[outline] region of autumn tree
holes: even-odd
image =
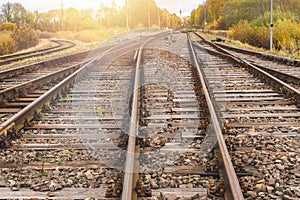
[[[17,24],[18,26],[22,24],[32,24],[33,22],[33,15],[29,12],[19,3],[14,3],[6,2],[8,3],[4,3],[1,7],[1,17],[3,22],[9,22]]]

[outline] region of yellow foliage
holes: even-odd
[[[299,51],[300,47],[300,42],[299,44],[300,36],[300,24],[294,23],[292,19],[283,18],[277,21],[274,25],[273,32],[274,32],[273,36],[273,40],[274,46],[277,50],[283,50],[287,52],[292,53]],[[258,26],[253,23],[250,23],[242,19],[238,24],[233,26],[229,29],[228,36],[233,39],[238,40],[244,43],[248,43],[249,44],[257,47],[261,47],[267,49],[269,48],[270,33],[269,32],[270,30],[268,26]]]
[[[278,49],[282,49],[291,53],[295,52],[298,48],[299,50],[299,45],[297,48],[297,43],[296,41],[300,39],[300,29],[299,25],[295,24],[291,19],[281,19],[283,20],[278,20],[278,21],[274,28],[274,39],[276,46]]]
[[[238,24],[233,26],[229,29],[228,36],[232,38],[240,41],[244,43],[249,43],[249,40],[252,30],[247,20],[241,20]]]
[[[8,22],[6,23],[4,23],[0,25],[0,31],[11,31],[12,32],[16,30],[17,28],[16,24]]]
[[[10,54],[16,52],[17,50],[17,45],[15,41],[14,41],[10,35],[6,34],[0,34],[0,55]]]

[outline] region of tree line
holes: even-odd
[[[206,0],[205,4],[201,4],[191,12],[190,19],[190,25],[195,28],[224,30],[228,30],[228,37],[239,40],[246,43],[260,47],[267,48],[269,47],[270,11],[270,0]],[[274,48],[278,50],[283,50],[292,53],[299,51],[300,47],[300,0],[273,0],[273,12]]]
[[[117,6],[114,1],[109,5],[100,4],[97,10],[89,9],[80,10],[73,8],[56,9],[43,12],[36,11],[32,12],[25,9],[22,4],[9,2],[1,4],[0,11],[0,54],[12,53],[16,51],[36,45],[39,37],[46,37],[54,33],[61,32],[68,33],[70,32],[80,34],[85,37],[87,41],[93,40],[94,34],[90,33],[97,30],[97,34],[100,35],[99,31],[105,32],[106,29],[121,28],[125,29],[129,28],[132,29],[142,27],[149,27],[174,28],[178,27],[182,24],[180,18],[174,14],[169,13],[166,9],[159,8],[154,0],[141,1],[139,0],[127,0],[128,4],[123,6]],[[23,34],[25,29],[27,37],[23,37],[17,34]]]

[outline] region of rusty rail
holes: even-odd
[[[187,35],[188,39],[190,53],[192,58],[192,60],[197,70],[201,83],[206,100],[210,114],[211,120],[211,122],[213,125],[214,130],[217,136],[218,144],[218,145],[225,170],[226,174],[226,177],[229,183],[229,186],[231,198],[229,199],[238,200],[242,200],[244,199],[242,191],[236,174],[233,165],[226,145],[223,136],[222,131],[222,127],[217,116],[217,113],[214,106],[213,102],[209,93],[207,84],[206,83],[203,71],[202,71],[200,66],[194,49],[189,35]]]
[[[28,93],[28,91],[34,90],[36,88],[40,86],[57,80],[61,78],[66,77],[77,70],[78,69],[88,61],[84,61],[82,62],[63,69],[54,72],[24,83],[5,89],[1,91],[0,92],[0,105],[8,101],[20,96],[20,95],[24,95]]]
[[[66,49],[71,48],[75,46],[75,43],[71,42],[72,41],[58,40],[51,40],[54,42],[58,44],[59,45],[57,45],[50,47],[32,51],[22,53],[6,55],[4,56],[0,56],[0,65],[8,64],[14,62],[19,61],[24,59],[33,57],[38,56],[46,55],[47,54],[56,52],[61,51]]]
[[[116,46],[110,48],[97,57],[94,57],[88,61],[80,68],[66,78],[58,84],[52,88],[21,110],[2,124],[0,126],[0,134],[1,138],[0,139],[5,141],[0,141],[0,143],[5,143],[6,140],[10,139],[11,135],[13,135],[23,127],[25,121],[29,121],[34,118],[34,114],[40,111],[43,105],[50,101],[60,94],[63,91],[70,87],[76,79],[76,77],[81,76],[84,74],[88,67],[90,65],[104,57],[113,54],[119,55],[118,53],[128,49],[133,48],[132,45],[128,45],[122,44],[125,46],[122,48],[119,47],[113,51],[112,51]]]
[[[293,100],[297,107],[300,107],[300,91],[287,83],[283,81],[279,78],[284,75],[292,80],[296,80],[294,82],[295,84],[299,84],[299,78],[286,74],[280,73],[274,70],[268,70],[261,66],[257,66],[245,60],[233,55],[225,49],[222,48],[213,43],[206,40],[203,37],[196,33],[193,33],[198,36],[208,44],[210,45],[220,52],[215,51],[205,48],[202,47],[197,44],[193,44],[198,48],[205,49],[206,51],[218,56],[226,57],[227,58],[233,62],[238,64],[247,68],[249,72],[255,75],[260,78],[266,82],[271,83],[275,90],[289,97]]]
[[[162,33],[150,38],[143,43],[134,57],[137,55],[137,60],[135,70],[134,79],[133,96],[130,122],[129,127],[129,139],[127,149],[125,167],[125,172],[124,176],[122,196],[121,199],[124,200],[129,200],[134,199],[134,194],[133,196],[134,188],[134,180],[136,157],[137,154],[136,149],[136,138],[138,135],[139,118],[138,117],[139,110],[140,78],[140,67],[142,64],[142,59],[143,49],[146,44],[152,40],[156,38],[161,37],[169,33]]]

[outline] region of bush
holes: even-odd
[[[233,26],[229,29],[228,36],[233,39],[238,40],[244,43],[250,44],[250,45],[263,48],[268,49],[270,44],[270,29],[263,20],[264,19],[260,17],[259,19],[255,20],[251,23],[244,20],[240,21],[238,24]],[[273,33],[273,38],[274,48],[277,50],[283,50],[289,53],[294,53],[300,50],[300,26],[293,22],[293,19],[282,18],[284,19],[277,19],[274,24]]]
[[[298,42],[300,39],[300,27],[299,27],[290,19],[285,19],[285,18],[282,20],[280,20],[275,24],[274,29],[274,42],[276,46],[276,48],[282,50],[292,53],[296,52],[300,48],[300,44]]]
[[[38,39],[37,35],[33,29],[32,29],[28,26],[25,25],[20,27],[14,32],[13,31],[12,37],[15,41],[17,43],[18,49],[19,50],[26,49],[37,45],[38,43]]]
[[[43,32],[38,30],[37,32],[36,30],[36,32],[38,36],[38,38],[43,39],[49,39],[53,37],[53,33],[48,32],[44,31]]]
[[[252,38],[251,39],[252,34],[252,30],[249,23],[245,20],[241,20],[238,24],[233,26],[229,29],[228,36],[233,39],[241,41],[241,42],[250,44],[250,42],[249,42]]]
[[[12,32],[16,30],[17,28],[16,24],[12,23],[7,22],[9,23],[4,23],[0,25],[0,31],[11,31]]]
[[[6,34],[0,34],[0,55],[10,54],[16,52],[17,50],[17,45],[16,43],[10,35]]]
[[[123,32],[126,29],[116,28],[104,28],[106,29],[96,30],[98,29],[87,30],[83,30],[78,32],[64,31],[62,35],[61,32],[57,32],[55,35],[54,33],[54,37],[66,39],[71,40],[77,40],[83,42],[87,42],[85,43],[104,41],[102,40],[108,39],[115,36],[114,32],[117,30],[119,34]]]

